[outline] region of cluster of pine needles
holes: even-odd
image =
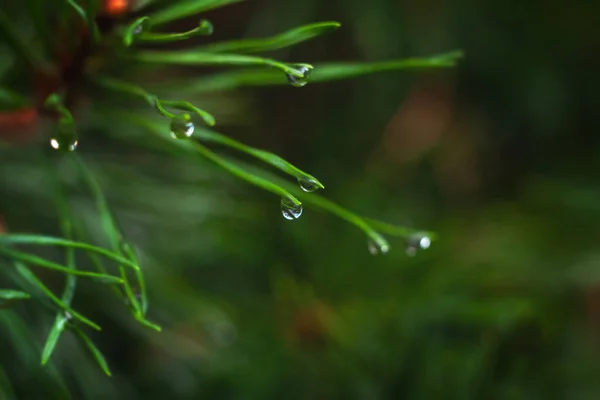
[[[9,306],[21,301],[37,301],[55,315],[41,354],[42,365],[49,361],[63,332],[68,329],[79,337],[105,373],[110,375],[110,369],[102,353],[86,333],[87,329],[100,330],[100,325],[74,310],[72,303],[79,279],[89,279],[112,288],[128,304],[133,318],[145,327],[159,331],[160,327],[148,318],[147,288],[144,280],[143,267],[111,211],[95,172],[80,149],[93,142],[93,130],[98,120],[135,127],[146,131],[145,150],[175,155],[183,154],[208,160],[239,179],[278,196],[283,217],[293,221],[302,215],[304,205],[331,213],[362,230],[367,236],[371,253],[386,253],[390,247],[383,235],[396,236],[408,243],[409,248],[428,247],[434,235],[362,217],[314,193],[324,189],[324,184],[315,177],[269,151],[248,146],[216,131],[218,122],[210,111],[196,106],[188,100],[194,95],[209,97],[213,93],[251,86],[288,85],[296,90],[306,85],[388,71],[453,67],[462,54],[459,50],[423,58],[413,58],[367,63],[336,63],[314,64],[270,59],[259,54],[291,46],[334,31],[340,27],[340,23],[331,21],[312,23],[267,37],[179,46],[176,50],[160,46],[211,35],[216,28],[209,20],[201,19],[184,32],[168,31],[174,21],[189,21],[206,11],[235,3],[240,0],[156,0],[133,4],[115,1],[83,0],[29,0],[18,2],[0,10],[0,39],[8,54],[0,67],[0,123],[16,132],[0,132],[3,152],[22,146],[25,140],[32,144],[26,150],[44,160],[47,188],[60,223],[61,237],[7,231],[0,235],[0,273],[11,286],[0,288],[0,318],[11,318]],[[61,171],[77,175],[77,182],[94,203],[108,246],[95,246],[78,219],[73,216]],[[160,71],[176,68],[229,67],[226,71],[207,74],[191,82],[185,78],[153,80],[131,79],[139,71]],[[64,290],[58,295],[35,273],[43,268],[65,274]],[[219,153],[218,148],[234,150],[254,159],[260,164],[250,165]],[[61,260],[44,257],[34,250],[44,247],[61,248]],[[262,168],[261,164],[280,172],[282,177]],[[177,93],[177,98],[165,97],[165,93]],[[128,141],[128,137],[118,136],[118,140]],[[24,128],[29,123],[35,125],[33,129]]]

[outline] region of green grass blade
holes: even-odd
[[[79,15],[80,15],[83,20],[86,21],[87,21],[87,17],[86,12],[75,0],[65,0],[68,5]]]
[[[5,309],[10,307],[14,305],[14,303],[24,300],[27,300],[31,298],[30,294],[22,291],[9,289],[0,289],[0,309]]]
[[[275,178],[270,178],[270,174],[258,172],[255,175],[247,171],[253,171],[257,169],[246,165],[242,167],[236,162],[228,160],[224,158],[219,159],[230,167],[240,171],[245,175],[248,175],[261,181],[267,182],[286,194],[285,196],[291,196],[299,202],[295,204],[303,204],[291,194],[294,192],[308,204],[327,211],[354,225],[363,231],[367,236],[371,240],[385,253],[389,249],[389,245],[385,238],[364,219],[356,214],[349,211],[331,201],[319,196],[312,194],[305,194],[300,188],[293,186],[287,182],[282,182]],[[268,180],[261,176],[269,176]],[[269,189],[262,187],[270,191]]]
[[[55,317],[55,321],[49,333],[42,352],[41,365],[47,364],[70,317],[70,315],[61,310]],[[60,217],[63,234],[68,240],[72,239],[72,226],[68,209],[68,205],[60,188],[60,182],[56,174],[54,177],[54,194],[56,207]],[[58,305],[71,308],[71,303],[74,296],[77,282],[77,276],[73,275],[67,275],[65,286],[61,299],[62,304]],[[65,251],[66,257],[66,266],[72,270],[76,270],[75,255],[75,249],[72,247],[67,247]],[[52,294],[51,298],[55,298]]]
[[[180,110],[186,111],[190,111],[195,113],[201,117],[208,126],[215,126],[216,122],[213,116],[207,112],[194,106],[194,105],[189,102],[185,101],[173,100],[163,100],[157,99],[157,107],[165,106]],[[166,114],[163,108],[163,115],[167,115]],[[177,117],[174,114],[171,118]]]
[[[377,245],[379,249],[389,249],[389,244],[382,234],[400,237],[406,239],[418,234],[427,236],[433,241],[437,236],[433,233],[394,225],[363,217],[338,205],[331,201],[313,193],[306,193],[299,187],[267,171],[252,165],[219,157],[223,162],[244,174],[248,174],[275,186],[290,195],[296,195],[311,208],[321,209],[335,215],[362,230],[371,241]],[[110,115],[128,122],[145,128],[151,133],[159,138],[189,151],[194,150],[198,151],[197,144],[190,141],[175,140],[171,139],[153,122],[143,118],[126,114],[121,111],[112,111]],[[279,194],[282,192],[274,192]]]
[[[333,63],[318,65],[312,70],[309,83],[317,83],[345,79],[378,73],[399,70],[415,70],[454,67],[463,54],[459,50],[430,57],[421,57],[389,61],[368,63]],[[201,79],[183,81],[170,83],[169,88],[181,94],[229,90],[241,87],[256,86],[288,85],[289,83],[285,76],[269,70],[241,70],[214,74]]]
[[[91,339],[78,327],[74,325],[73,329],[88,349],[98,364],[106,375],[111,376],[111,372],[109,368],[105,358],[101,351],[97,348]]]
[[[166,100],[160,99],[156,96],[137,86],[129,83],[110,78],[103,77],[96,80],[96,83],[108,89],[140,97],[146,101],[150,105],[155,108],[163,115],[169,118],[174,118],[178,117],[164,108],[165,107],[172,107],[176,109],[184,110],[193,112],[200,116],[207,125],[214,126],[216,122],[214,117],[206,111],[198,108],[186,101],[178,100]]]
[[[192,94],[213,92],[230,90],[245,87],[289,85],[287,78],[277,71],[267,70],[246,69],[242,70],[232,71],[218,73],[195,79],[172,80],[171,82],[157,85],[160,90],[164,84],[164,90],[174,90],[181,94],[186,93]],[[316,70],[320,69],[317,65]],[[311,78],[311,82],[315,81]],[[313,68],[313,75],[315,71]]]
[[[38,288],[42,292],[54,303],[66,313],[70,314],[72,317],[77,319],[83,323],[97,330],[101,330],[100,326],[85,317],[74,310],[55,295],[33,272],[22,263],[17,261],[14,264],[17,271],[21,277],[34,287]]]
[[[135,316],[136,320],[146,327],[161,333],[162,327],[145,319],[141,314],[136,314]]]
[[[348,222],[363,231],[369,239],[373,241],[384,253],[389,249],[389,245],[386,239],[373,227],[363,218],[356,214],[323,197],[314,194],[310,194],[305,196],[301,195],[302,198],[305,203],[312,206],[329,212]]]
[[[289,47],[335,30],[341,26],[340,22],[331,21],[310,24],[294,28],[271,37],[230,41],[213,43],[198,48],[199,51],[208,52],[225,52],[248,53],[271,51]]]
[[[217,143],[232,148],[250,155],[268,164],[297,179],[302,184],[304,181],[304,185],[310,184],[316,189],[324,189],[323,184],[315,177],[301,170],[277,155],[267,151],[254,148],[246,145],[219,133],[206,129],[198,129],[196,137],[203,141]]]
[[[309,207],[326,211],[355,226],[364,232],[369,239],[381,249],[389,249],[389,244],[382,234],[400,237],[407,239],[416,234],[423,235],[427,235],[431,240],[435,239],[435,234],[429,232],[397,226],[363,217],[338,205],[332,201],[313,193],[306,193],[296,186],[275,176],[269,172],[263,170],[251,165],[236,162],[236,164],[243,165],[243,169],[261,176],[263,176],[295,194]]]
[[[140,97],[153,107],[155,107],[155,104],[157,96],[151,94],[144,89],[136,85],[130,83],[115,79],[106,77],[96,78],[95,82],[99,85],[107,89],[131,95]]]
[[[97,207],[101,217],[103,228],[115,252],[122,256],[122,252],[123,236],[118,227],[114,219],[101,189],[93,174],[80,157],[76,157],[77,162],[96,202]],[[144,319],[144,312],[130,284],[126,271],[121,264],[119,267],[120,273],[123,284],[124,292],[132,308],[134,317],[145,325],[153,328],[157,326]],[[142,273],[139,267],[135,269],[138,280],[144,281],[140,277]],[[127,260],[130,263],[137,266],[135,262]]]
[[[31,295],[27,293],[22,291],[7,289],[0,289],[0,299],[5,300],[23,300],[30,299]]]
[[[66,325],[68,318],[64,315],[57,315],[54,323],[50,331],[42,352],[41,360],[41,364],[44,365],[48,362],[51,356]]]
[[[440,68],[454,67],[459,59],[463,57],[463,53],[459,51],[456,51],[425,58],[410,58],[402,60],[367,63],[345,63],[329,64],[319,69],[315,69],[311,77],[311,81],[318,82],[329,81],[352,78],[365,75],[382,72],[406,69],[417,69]]]
[[[71,274],[66,276],[66,282],[62,297],[64,303],[70,305],[75,293],[76,286],[77,280],[77,276]],[[71,247],[66,249],[66,266],[72,270],[76,270],[75,256],[74,252],[74,248]]]
[[[91,192],[101,217],[101,224],[104,231],[105,232],[114,251],[122,258],[118,247],[121,236],[117,228],[101,188],[94,175],[84,162],[80,157],[74,157],[85,181],[87,184]]]
[[[86,255],[91,262],[97,270],[101,273],[106,274],[107,271],[102,261],[97,254],[86,250]],[[75,224],[75,231],[79,237],[84,237],[83,228],[79,224]],[[111,288],[116,295],[122,295],[121,291],[122,287],[120,286],[112,285]]]
[[[0,247],[0,253],[10,258],[35,265],[44,268],[62,272],[66,274],[71,274],[79,276],[97,279],[107,283],[115,284],[122,283],[120,278],[110,275],[98,273],[76,270],[72,270],[59,264],[54,263],[37,256],[17,251],[2,247]]]
[[[140,271],[136,271],[136,277],[138,284],[140,296],[140,308],[143,316],[146,314],[148,308],[148,304],[146,287],[144,275]],[[121,248],[122,252],[126,257],[134,262],[139,265],[137,258],[133,249],[131,245],[126,242],[121,242]]]
[[[21,244],[47,246],[53,246],[77,248],[99,254],[111,260],[135,270],[139,269],[139,266],[118,254],[106,249],[85,243],[73,241],[65,239],[39,235],[21,234],[8,234],[4,235],[0,235],[0,245],[8,245]],[[0,251],[9,250],[0,247]]]
[[[287,199],[295,206],[303,204],[289,191],[284,189],[280,186],[268,180],[256,175],[247,172],[245,169],[238,166],[234,163],[218,155],[200,143],[189,140],[174,140],[155,124],[145,119],[129,115],[122,115],[124,119],[134,124],[144,127],[151,133],[162,140],[174,146],[177,146],[188,151],[197,153],[233,175],[248,182],[253,185]]]
[[[152,43],[167,43],[184,40],[197,36],[208,36],[212,34],[214,29],[212,23],[207,20],[201,20],[195,28],[185,32],[175,33],[144,32],[142,32],[135,37],[136,41]]]
[[[150,17],[144,16],[137,19],[125,28],[123,35],[123,41],[124,45],[128,47],[132,45],[136,36],[138,36],[140,32],[145,29],[145,26],[149,25]]]
[[[234,3],[240,2],[242,0],[186,0],[182,1],[169,3],[169,6],[150,15],[152,21],[154,25],[162,24],[183,18],[196,15],[199,13]]]
[[[250,173],[224,158],[218,155],[199,143],[193,142],[193,146],[197,153],[208,159],[227,171],[232,174],[264,190],[268,191],[288,200],[295,206],[298,206],[302,204],[299,200],[288,191],[266,179]]]
[[[125,270],[121,267],[120,271],[123,282],[124,293],[131,307],[133,315],[137,318],[140,315],[142,315],[142,311],[140,303],[137,298],[134,292],[130,282]]]
[[[201,52],[194,50],[160,51],[149,51],[141,51],[132,55],[133,58],[139,61],[149,63],[208,66],[217,65],[250,66],[269,66],[280,70],[286,74],[298,78],[303,78],[304,76],[299,70],[291,65],[271,59],[253,56],[233,54],[217,54]],[[301,64],[308,67],[313,68],[308,64]]]
[[[61,221],[61,229],[64,236],[67,240],[73,240],[73,229],[71,221],[71,217],[69,211],[69,207],[60,187],[60,181],[55,172],[54,177],[53,188],[55,204]],[[67,275],[65,287],[62,297],[62,301],[66,304],[70,306],[76,288],[77,278],[75,275]],[[73,270],[76,270],[75,253],[75,248],[71,247],[66,247],[65,254],[65,263],[67,267]],[[51,169],[51,164],[47,166]]]
[[[162,139],[171,143],[196,152],[233,175],[250,183],[264,190],[268,191],[288,200],[296,207],[302,204],[297,198],[288,191],[266,179],[248,172],[234,163],[218,155],[198,142],[174,140],[163,134],[163,132],[158,131],[154,125],[145,123],[138,121],[152,132]]]
[[[147,310],[147,295],[144,276],[140,270],[136,271],[136,279],[138,284],[140,297],[139,301],[134,291],[124,270],[121,271],[124,284],[124,291],[127,298],[132,309],[132,313],[135,319],[143,325],[159,332],[163,329],[160,326],[149,321],[145,317]],[[133,260],[137,263],[137,259],[131,247],[128,243],[122,241],[120,245],[123,253],[129,258]]]
[[[111,213],[101,188],[94,175],[81,158],[76,157],[77,164],[91,192],[96,204],[101,220],[102,227],[109,240],[112,249],[122,257],[120,246],[122,236]],[[123,283],[123,287],[124,293],[134,310],[134,314],[140,313],[139,305],[133,292],[123,265],[119,265],[120,276]],[[139,267],[135,270],[139,271]]]
[[[85,21],[92,33],[92,37],[94,41],[94,43],[98,43],[100,40],[100,31],[95,21],[95,13],[93,9],[95,1],[91,0],[85,1],[87,9],[85,9],[81,6],[74,0],[66,0],[67,4],[72,7],[79,16]]]

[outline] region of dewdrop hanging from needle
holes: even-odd
[[[171,133],[171,137],[175,139],[186,139],[192,136],[195,129],[194,125],[189,114],[184,114],[171,119],[170,127]]]
[[[300,76],[296,76],[290,72],[286,73],[287,80],[291,86],[296,87],[303,87],[309,82],[309,78],[313,68],[310,64],[298,64],[294,65],[289,66]]]
[[[425,250],[431,247],[431,239],[428,235],[419,233],[411,236],[408,240],[406,246],[406,254],[411,257],[414,257],[417,253],[418,250]]]

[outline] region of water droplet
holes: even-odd
[[[171,120],[170,128],[171,130],[171,136],[176,139],[185,139],[190,137],[193,133],[195,128],[193,123],[189,114],[184,114],[183,116],[179,116]]]
[[[289,199],[285,197],[281,199],[281,211],[284,218],[288,220],[294,220],[299,218],[302,214],[303,208],[301,204],[296,205]]]
[[[138,35],[145,31],[149,31],[150,30],[150,26],[149,19],[146,17],[137,21],[137,24],[134,29],[133,32],[134,35]]]
[[[417,251],[420,249],[428,249],[431,245],[431,238],[426,235],[422,234],[415,234],[410,237],[407,242],[406,249],[406,254],[411,257],[416,255]]]
[[[307,64],[301,64],[290,67],[303,76],[299,77],[289,73],[286,74],[288,81],[292,86],[297,87],[303,87],[308,83],[311,71],[312,71],[313,67]]]
[[[389,246],[385,243],[381,243],[379,244],[374,241],[370,240],[369,239],[368,245],[368,249],[371,255],[386,254],[389,250]]]
[[[77,136],[74,129],[70,129],[62,129],[57,132],[57,134],[50,139],[50,146],[56,150],[67,152],[74,151],[78,145],[78,141]]]
[[[313,192],[323,187],[322,186],[317,180],[310,178],[299,177],[301,178],[298,178],[298,183],[302,190],[306,192]]]

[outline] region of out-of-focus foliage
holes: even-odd
[[[104,377],[87,349],[67,331],[47,366],[40,367],[40,356],[55,316],[23,299],[0,313],[1,359],[0,394],[7,398],[66,398],[67,389],[74,398],[229,398],[588,399],[600,397],[598,226],[600,217],[598,152],[600,143],[595,128],[599,36],[595,21],[599,5],[461,1],[401,2],[388,0],[283,2],[275,0],[255,0],[206,14],[215,26],[229,26],[228,31],[215,31],[215,39],[266,37],[312,20],[341,20],[344,29],[292,49],[276,50],[277,59],[376,61],[404,55],[426,55],[461,46],[468,55],[458,69],[406,75],[391,74],[296,89],[284,87],[242,89],[232,93],[194,91],[193,82],[180,90],[198,107],[209,105],[230,138],[271,150],[319,177],[327,185],[327,197],[374,219],[436,231],[439,240],[429,249],[409,258],[394,240],[389,255],[372,257],[361,234],[327,213],[307,212],[292,224],[280,217],[271,197],[243,186],[195,158],[148,150],[154,144],[135,121],[116,130],[110,113],[92,122],[98,138],[83,152],[125,234],[136,248],[139,264],[144,266],[149,308],[148,316],[164,328],[160,333],[140,327],[107,285],[80,280],[74,305],[105,330],[90,334],[109,362],[113,377]],[[0,209],[11,230],[57,233],[60,225],[43,181],[45,166],[23,157],[30,149],[16,148],[2,158]],[[72,200],[69,210],[98,244],[104,233],[95,206],[82,190],[77,173],[61,170]],[[62,277],[43,275],[45,283],[62,291]],[[195,70],[181,70],[181,78],[198,74]]]

